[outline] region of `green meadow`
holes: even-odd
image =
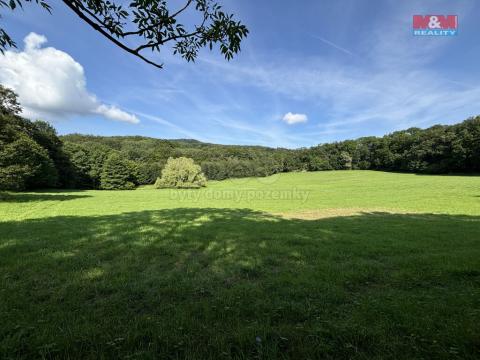
[[[480,176],[438,176],[362,171],[330,171],[282,174],[266,177],[209,182],[208,187],[197,190],[159,190],[149,187],[128,191],[46,191],[0,194],[0,358],[169,359],[472,359],[480,357]]]

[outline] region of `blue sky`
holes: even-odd
[[[291,148],[371,135],[380,135],[414,126],[425,127],[438,123],[451,124],[480,113],[480,75],[477,64],[480,57],[476,14],[480,13],[480,3],[474,0],[426,1],[355,0],[287,1],[223,0],[224,7],[233,12],[249,27],[250,33],[242,45],[242,52],[228,64],[218,52],[202,51],[194,65],[165,51],[154,57],[165,64],[163,71],[156,69],[117,48],[81,21],[59,1],[52,2],[53,16],[32,5],[26,5],[25,11],[3,12],[2,24],[18,43],[19,48],[0,58],[0,81],[15,88],[26,108],[26,116],[43,118],[53,123],[61,134],[74,132],[103,135],[142,135],[163,138],[193,138],[208,142],[230,144],[253,144]],[[413,37],[411,17],[415,14],[457,14],[459,19],[459,34],[454,37]],[[32,32],[38,35],[31,35],[25,46],[22,40]],[[175,9],[183,2],[169,1]]]

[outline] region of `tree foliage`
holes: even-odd
[[[134,171],[131,163],[125,160],[116,152],[112,152],[106,160],[103,166],[100,179],[101,188],[105,190],[127,190],[135,188],[135,180]]]
[[[48,152],[37,143],[27,136],[22,134],[15,140],[1,147],[0,152],[0,189],[23,190],[30,188],[55,187],[57,183],[57,171],[52,160],[48,157]]]
[[[7,115],[17,115],[21,113],[22,109],[18,101],[18,95],[12,90],[0,84],[0,114]]]
[[[68,159],[62,158],[66,161],[62,166],[59,162],[55,162],[49,154],[49,150],[55,150],[47,148],[40,140],[42,137],[42,130],[34,123],[14,115],[8,115],[0,114],[0,188],[5,189],[23,190],[29,188],[56,187],[60,185],[59,180],[59,172],[68,166]],[[62,143],[58,143],[59,148],[54,151],[60,157]],[[60,140],[55,135],[57,141]]]
[[[162,176],[158,178],[155,183],[155,187],[160,188],[198,188],[206,186],[206,179],[201,170],[200,166],[194,163],[193,159],[182,157],[177,158],[169,158],[162,172]]]
[[[213,0],[185,0],[184,4],[175,9],[170,9],[166,0],[134,0],[127,3],[111,0],[62,0],[66,6],[91,27],[117,46],[127,52],[158,68],[164,67],[144,53],[147,52],[159,52],[165,46],[169,45],[172,52],[179,55],[187,61],[194,61],[200,49],[206,47],[212,50],[214,46],[219,46],[220,51],[227,60],[232,59],[235,54],[239,52],[242,39],[248,35],[248,29],[231,14],[224,11],[219,3]],[[8,8],[12,10],[23,6],[23,3],[35,2],[50,12],[51,8],[47,2],[42,0],[0,0],[0,7]],[[10,37],[5,30],[0,28],[0,52],[16,44]],[[196,24],[188,26],[181,20],[182,16],[196,19]]]
[[[99,189],[101,186],[101,176],[105,162],[109,156],[114,150],[107,146],[102,144],[80,144],[69,142],[65,143],[65,151],[68,155],[73,168],[72,178],[77,188],[88,188]]]

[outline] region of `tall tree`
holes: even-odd
[[[70,188],[75,186],[72,177],[74,169],[69,158],[64,149],[62,141],[60,140],[54,127],[45,121],[36,120],[33,124],[36,130],[33,134],[33,137],[36,142],[48,151],[49,156],[53,161],[58,172],[58,187],[68,187]]]
[[[185,0],[184,4],[178,8],[171,10],[166,0],[133,0],[125,6],[121,0],[62,0],[63,3],[88,25],[117,46],[127,52],[158,68],[162,68],[163,64],[151,59],[145,52],[158,52],[165,46],[169,44],[173,54],[178,54],[187,61],[194,61],[200,49],[207,46],[211,51],[216,44],[227,61],[232,59],[234,55],[240,51],[240,44],[243,38],[247,36],[249,30],[231,14],[224,12],[218,2],[213,0]],[[0,7],[9,8],[13,10],[28,2],[34,2],[50,12],[52,8],[45,0],[0,0]],[[0,51],[2,52],[9,47],[14,47],[15,43],[5,30],[0,27]],[[197,19],[196,24],[189,27],[181,22],[181,16],[188,15]]]
[[[0,148],[0,189],[21,190],[31,188],[52,187],[56,185],[57,181],[57,171],[52,160],[48,157],[48,152],[37,143],[24,134],[19,134],[18,138],[14,141],[5,145]]]
[[[136,186],[133,181],[134,177],[132,166],[127,161],[123,160],[117,152],[112,152],[108,158],[105,162],[101,175],[101,188],[107,190],[123,190],[132,189]]]

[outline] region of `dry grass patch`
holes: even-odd
[[[331,208],[329,209],[317,209],[305,210],[293,212],[287,212],[275,213],[275,215],[280,216],[286,219],[292,219],[313,220],[337,217],[363,215],[380,213],[385,214],[406,214],[407,212],[402,211],[383,208]]]

